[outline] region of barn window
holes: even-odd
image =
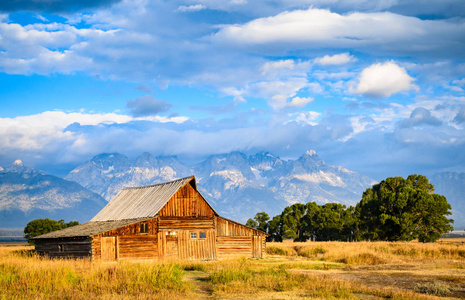
[[[149,230],[148,223],[141,223],[140,226],[140,233],[148,234]]]
[[[58,251],[60,252],[64,251],[64,246],[61,244],[59,244],[58,247]]]
[[[191,235],[191,239],[196,239],[197,237],[197,233],[195,232],[191,232],[190,235]]]
[[[202,239],[206,239],[206,232],[199,232],[199,238]]]

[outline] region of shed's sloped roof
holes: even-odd
[[[195,177],[191,176],[173,181],[155,185],[122,189],[91,221],[102,221],[121,220],[148,217],[155,217],[156,215],[178,190],[187,183],[191,182],[192,185],[196,190]]]
[[[38,236],[32,239],[43,239],[56,238],[79,237],[90,237],[94,235],[112,230],[132,224],[148,220],[149,218],[139,218],[135,219],[126,220],[108,221],[100,221],[94,222],[92,221],[87,223],[81,224],[63,229]]]

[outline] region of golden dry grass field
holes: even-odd
[[[360,242],[354,243],[332,242],[284,243],[267,243],[267,257],[263,259],[241,259],[207,262],[191,262],[161,263],[150,261],[125,261],[113,263],[93,262],[87,259],[52,259],[36,256],[29,246],[0,246],[0,299],[196,299],[408,299],[450,299],[465,298],[465,246],[461,243],[444,243],[422,244],[418,243]]]

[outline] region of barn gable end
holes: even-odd
[[[198,260],[210,260],[242,256],[251,257],[263,257],[265,250],[265,238],[267,234],[219,216],[198,191],[194,176],[162,184],[148,186],[122,189],[90,222],[47,234],[34,238],[37,252],[51,256],[70,257],[91,257],[97,260],[109,261],[129,259]],[[65,240],[68,246],[64,247]]]

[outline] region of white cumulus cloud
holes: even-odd
[[[356,61],[356,58],[348,53],[344,53],[335,55],[332,56],[326,55],[323,57],[315,58],[314,63],[322,65],[338,65],[345,64],[351,62]]]
[[[302,97],[304,98],[298,97],[294,97],[290,102],[286,104],[286,107],[302,107],[306,106],[306,105],[314,100],[312,97]]]
[[[418,86],[412,83],[415,79],[409,76],[406,70],[393,62],[386,62],[384,63],[376,63],[366,68],[361,72],[357,86],[351,89],[351,92],[373,98],[389,97],[390,95],[401,92],[411,90],[419,90]]]

